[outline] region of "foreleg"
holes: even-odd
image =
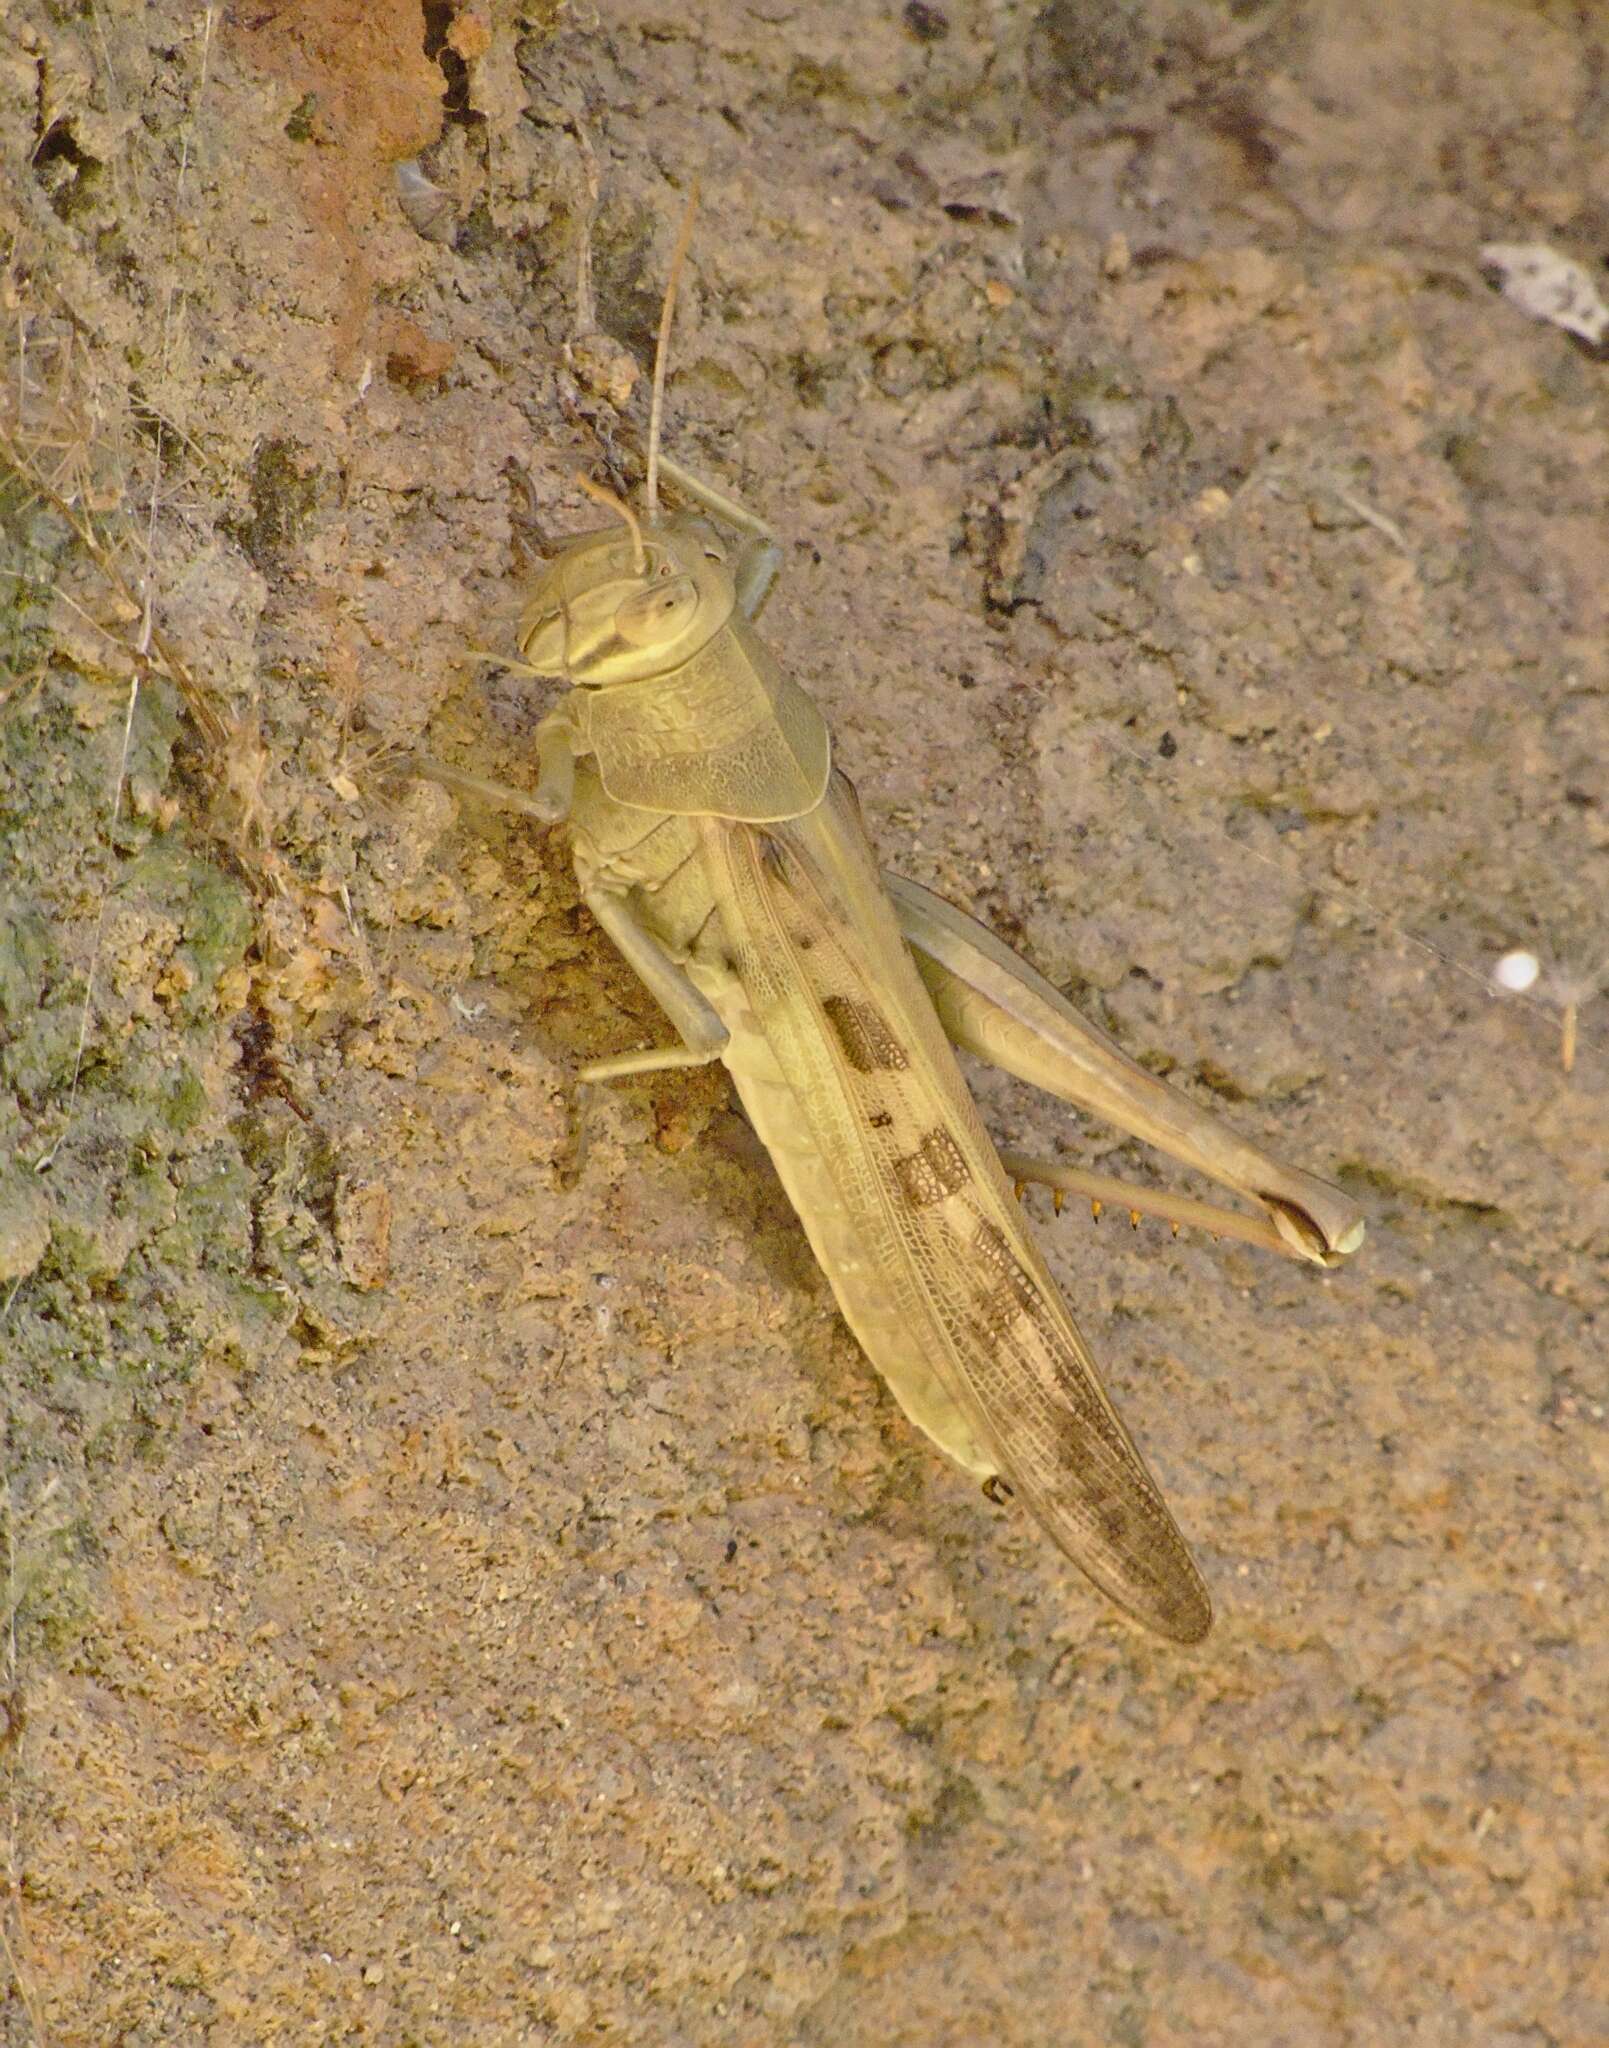
[[[588,908],[669,1019],[683,1042],[679,1047],[663,1047],[611,1056],[588,1063],[579,1071],[582,1081],[593,1082],[646,1073],[707,1065],[721,1058],[729,1039],[728,1030],[713,1007],[620,894],[594,884],[582,894]]]

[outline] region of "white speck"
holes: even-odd
[[[1493,971],[1493,980],[1499,987],[1512,992],[1523,992],[1530,989],[1537,981],[1541,972],[1540,962],[1535,954],[1522,950],[1514,950],[1499,958]]]

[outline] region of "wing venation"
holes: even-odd
[[[1104,1390],[1090,1354],[1024,1223],[882,891],[852,791],[836,774],[826,800],[806,818],[757,830],[724,823],[717,843],[739,930],[742,984],[862,1242],[855,1287],[876,1267],[898,1297],[910,1344],[997,1456],[1001,1471],[1061,1548],[1110,1597],[1148,1625],[1180,1640],[1196,1641],[1211,1623],[1208,1594],[1166,1504]],[[873,1360],[899,1392],[900,1361],[873,1352]],[[854,1327],[847,1277],[828,1273]]]

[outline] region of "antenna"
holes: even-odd
[[[699,186],[696,177],[691,186],[680,230],[671,260],[660,320],[653,377],[645,490],[645,502],[648,519],[652,522],[658,518],[658,488],[659,450],[668,349],[678,283],[690,242],[699,198]]]
[[[630,530],[633,544],[633,572],[640,576],[646,574],[647,560],[641,525],[635,513],[626,501],[595,481],[578,472],[574,478],[578,486],[591,498],[623,519]]]

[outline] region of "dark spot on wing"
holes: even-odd
[[[864,1073],[901,1070],[908,1066],[908,1054],[890,1030],[880,1011],[870,1002],[836,995],[824,999],[823,1008],[829,1023],[849,1063],[856,1071]]]
[[[979,1222],[973,1236],[973,1245],[980,1265],[989,1278],[979,1307],[985,1336],[991,1340],[998,1339],[1017,1319],[1037,1306],[1037,1291],[1031,1277],[1013,1255],[1009,1243],[997,1226],[985,1219]]]
[[[928,1134],[915,1152],[895,1162],[894,1171],[902,1192],[910,1205],[918,1209],[933,1205],[968,1184],[971,1176],[960,1150],[946,1131],[938,1128]]]
[[[892,1127],[894,1120],[890,1112],[880,1110],[871,1114],[868,1120],[871,1128],[876,1129],[886,1129]]]
[[[978,1222],[972,1241],[978,1263],[988,1277],[975,1308],[976,1323],[986,1344],[1000,1344],[1019,1321],[1028,1324],[1052,1367],[1060,1395],[1085,1428],[1091,1429],[1114,1454],[1128,1464],[1133,1454],[1101,1395],[1099,1386],[1070,1349],[1065,1334],[1031,1274],[1017,1259],[1004,1233],[986,1218]]]
[[[793,943],[797,950],[802,953],[807,953],[814,947],[815,939],[809,932],[799,931],[791,934]]]

